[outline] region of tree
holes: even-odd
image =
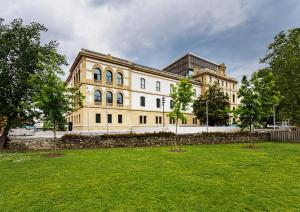
[[[168,115],[169,117],[175,120],[176,128],[176,133],[177,135],[178,121],[180,119],[184,119],[185,117],[183,113],[183,112],[187,111],[188,107],[188,106],[191,102],[191,100],[193,95],[192,84],[187,80],[189,79],[181,79],[176,85],[172,87],[171,93],[171,97],[173,105],[173,107],[172,111]]]
[[[275,89],[275,81],[273,73],[267,68],[266,68],[253,73],[251,80],[252,84],[253,82],[254,89],[253,91],[257,93],[258,97],[258,101],[260,102],[260,112],[259,123],[263,125],[266,128],[270,121],[271,116],[273,116],[273,110],[274,106],[278,104],[280,99],[280,92]]]
[[[228,125],[229,121],[229,118],[230,104],[228,95],[225,95],[222,89],[222,88],[219,87],[217,83],[216,82],[213,86],[209,86],[208,90],[196,100],[195,101],[193,105],[193,111],[199,120],[203,123],[206,121],[206,99],[208,102],[208,106],[209,110],[208,114],[209,118],[209,125],[213,126],[217,126]]]
[[[235,111],[235,115],[237,115],[240,121],[240,124],[239,124],[242,129],[249,127],[250,129],[250,147],[254,146],[251,136],[252,128],[253,124],[257,123],[259,119],[260,115],[260,103],[258,99],[258,94],[254,91],[254,87],[250,80],[249,81],[245,75],[244,75],[242,79],[241,86],[238,93],[238,97],[241,99],[238,107]]]
[[[0,103],[0,117],[5,121],[2,135],[0,137],[0,149],[3,149],[6,145],[8,141],[8,134],[11,129],[17,126],[23,126],[26,124],[32,124],[34,119],[37,115],[37,112],[34,107],[33,102],[33,97],[36,92],[35,88],[36,81],[32,79],[41,79],[48,76],[49,73],[63,73],[61,66],[67,64],[65,57],[57,53],[58,44],[53,40],[46,44],[41,44],[41,33],[48,30],[42,25],[38,23],[31,23],[28,25],[24,25],[21,19],[14,20],[8,25],[4,24],[4,20],[0,18]]]
[[[261,58],[261,63],[266,63],[268,66],[268,70],[273,74],[275,82],[275,90],[280,92],[282,98],[280,99],[278,107],[279,111],[279,116],[283,119],[290,119],[292,123],[300,125],[300,70],[300,28],[294,28],[286,32],[282,31],[277,35],[275,37],[272,43],[268,47],[268,53],[262,60]]]
[[[56,74],[51,73],[43,80],[46,80],[38,84],[36,90],[40,90],[33,98],[35,107],[42,113],[41,117],[44,121],[52,123],[54,135],[54,146],[56,151],[56,132],[58,128],[60,123],[65,123],[65,113],[74,111],[78,107],[82,107],[82,99],[83,97],[77,87],[68,88],[66,83],[59,78]]]

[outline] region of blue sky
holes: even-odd
[[[42,23],[48,28],[48,32],[42,36],[44,40],[57,40],[60,44],[59,51],[67,55],[70,65],[81,48],[85,48],[104,53],[110,53],[115,56],[121,57],[145,65],[157,68],[163,68],[176,59],[188,52],[193,53],[213,61],[226,64],[229,74],[240,80],[243,74],[250,74],[262,66],[259,61],[266,53],[266,47],[280,31],[295,27],[300,27],[300,0],[211,0],[207,1],[201,0],[164,0],[80,0],[76,1],[70,0],[46,0],[42,1],[34,0],[0,0],[0,5],[6,5],[0,8],[0,16],[8,22],[15,18],[21,18],[27,23],[34,21]],[[69,67],[65,67],[66,73]]]

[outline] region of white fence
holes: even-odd
[[[162,132],[160,131],[169,132],[176,132],[176,127],[174,126],[170,126],[172,127],[138,127],[132,128],[132,132],[135,133],[145,133]],[[190,126],[188,127],[184,127],[180,126],[179,128],[178,126],[177,133],[180,134],[189,134],[198,133],[207,132],[207,128],[205,127],[194,127]],[[236,127],[208,127],[208,132],[236,132],[240,131],[240,128]]]

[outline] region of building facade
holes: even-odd
[[[136,64],[126,60],[84,49],[82,49],[77,56],[71,68],[67,80],[68,86],[78,86],[81,92],[85,97],[82,107],[78,107],[76,111],[68,115],[67,120],[72,125],[72,129],[77,130],[89,131],[104,130],[129,130],[135,127],[166,126],[174,125],[174,120],[170,119],[167,115],[172,109],[172,102],[170,96],[171,87],[185,77],[184,71],[176,73],[171,69],[159,70]],[[192,74],[194,78],[191,82],[193,86],[194,98],[198,97],[205,88],[206,78],[214,75],[205,72],[195,67]],[[186,120],[179,121],[179,125],[198,125],[199,123],[192,112],[192,106],[185,114]]]

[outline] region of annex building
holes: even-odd
[[[194,98],[196,98],[209,87],[208,85],[218,82],[230,99],[231,107],[235,109],[237,102],[237,81],[233,78],[227,76],[225,64],[218,64],[190,53],[177,60],[162,70],[155,69],[134,63],[130,61],[84,49],[82,49],[78,54],[71,68],[67,80],[68,86],[78,86],[81,92],[85,97],[82,107],[78,107],[76,111],[67,116],[67,120],[72,129],[77,130],[89,131],[104,130],[129,130],[135,127],[166,126],[175,125],[174,120],[170,119],[167,115],[172,109],[172,102],[170,96],[171,87],[176,84],[179,80],[188,76],[191,77],[191,82],[193,86]],[[186,114],[186,120],[181,120],[178,125],[188,125],[192,126],[201,124],[195,117],[192,112],[192,107],[190,107]]]

